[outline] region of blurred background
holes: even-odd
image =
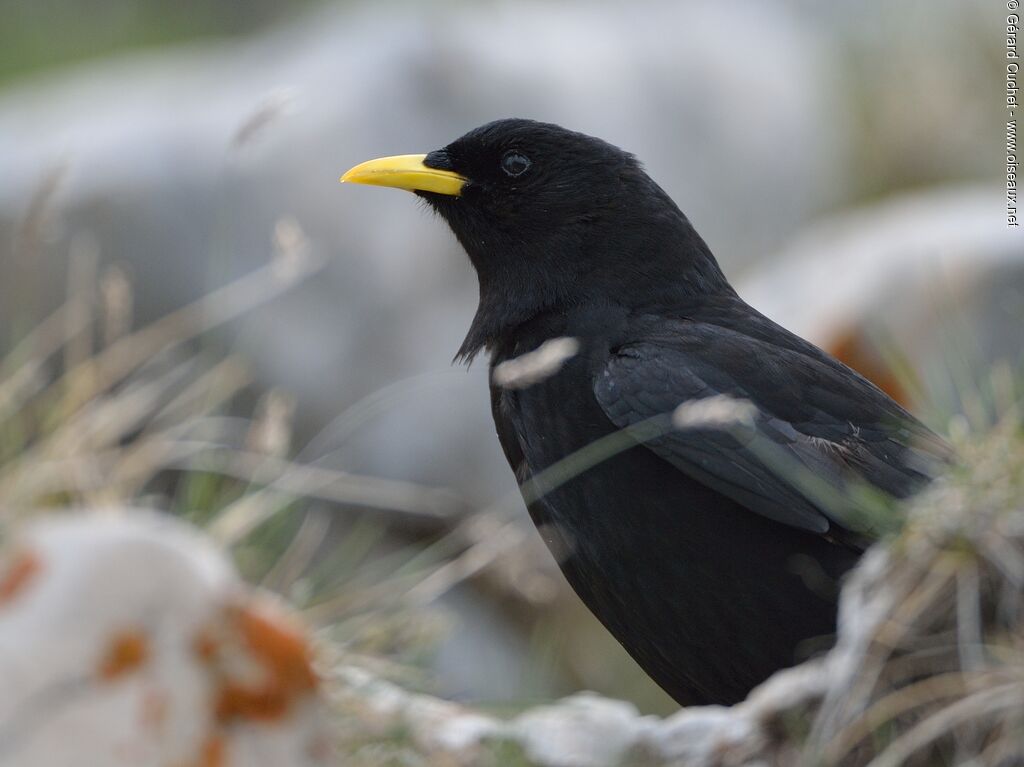
[[[693,221],[742,295],[757,308],[859,368],[944,433],[962,420],[984,421],[991,387],[979,370],[1019,369],[1024,310],[1024,238],[1005,227],[1002,10],[991,4],[960,0],[818,3],[801,0],[586,2],[580,0],[403,2],[226,0],[0,0],[0,351],[13,354],[61,306],[85,306],[90,320],[67,337],[97,354],[129,326],[142,329],[199,301],[206,323],[182,345],[212,368],[229,358],[247,372],[217,416],[256,413],[241,441],[261,435],[269,453],[309,470],[288,491],[312,499],[281,502],[229,539],[242,573],[281,592],[333,635],[341,648],[417,670],[414,683],[449,698],[506,708],[586,688],[634,701],[646,713],[675,708],[580,606],[534,534],[494,435],[487,398],[486,365],[451,366],[476,305],[476,277],[445,227],[406,194],[338,186],[338,175],[357,162],[381,155],[430,151],[492,118],[519,116],[560,123],[632,150]],[[266,480],[199,461],[154,472],[132,488],[135,497],[208,525],[224,523],[223,508]],[[255,301],[218,292],[270,264],[286,271],[294,251],[305,253],[292,286]],[[8,458],[34,442],[23,434],[47,420],[37,414],[18,427]],[[71,365],[66,355],[40,359],[53,376]],[[178,347],[152,364],[182,364]]]

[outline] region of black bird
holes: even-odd
[[[529,385],[491,386],[492,412],[501,444],[526,498],[531,515],[576,593],[654,680],[681,704],[732,703],[835,631],[837,583],[879,530],[867,512],[866,488],[888,497],[905,497],[928,481],[949,457],[946,444],[865,378],[743,303],[727,281],[710,250],[676,205],[630,154],[600,140],[550,124],[518,119],[491,122],[428,154],[383,158],[351,168],[341,180],[413,190],[448,222],[479,276],[479,307],[458,356],[466,360],[487,349],[492,369],[562,337],[574,338],[578,349],[556,372]],[[695,401],[697,405],[671,420],[679,405]]]

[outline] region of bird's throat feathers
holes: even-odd
[[[451,226],[470,259],[479,279],[479,303],[471,327],[455,359],[469,364],[478,353],[512,337],[518,327],[540,315],[552,312],[566,313],[591,305],[619,305],[632,311],[692,302],[701,297],[733,292],[712,253],[682,213],[668,200],[671,210],[663,209],[655,216],[614,216],[615,221],[604,227],[600,220],[590,219],[585,227],[569,225],[556,232],[548,232],[542,241],[508,235],[496,227],[476,228],[461,221]]]

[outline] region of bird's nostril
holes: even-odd
[[[441,170],[454,170],[449,153],[444,149],[438,149],[427,154],[423,161],[424,165],[430,168]]]

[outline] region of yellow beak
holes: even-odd
[[[348,170],[340,179],[341,183],[355,183],[398,188],[412,191],[419,190],[454,196],[458,196],[468,179],[452,171],[430,168],[423,164],[424,154],[387,157],[364,162]]]

